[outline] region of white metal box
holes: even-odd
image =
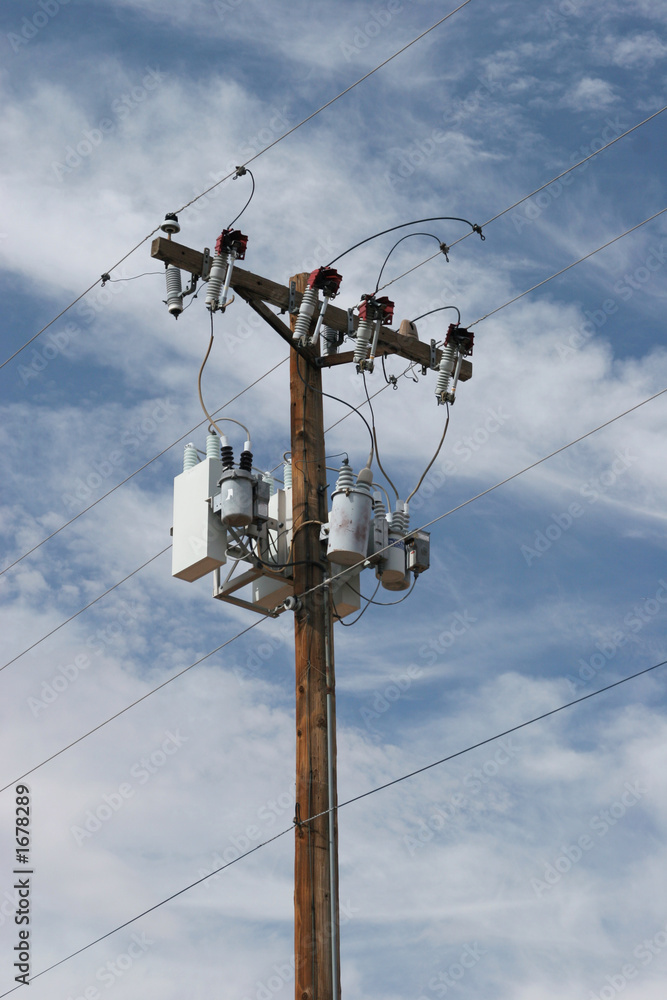
[[[218,517],[212,513],[208,500],[217,492],[217,485],[222,473],[222,461],[215,458],[206,458],[195,466],[177,476],[174,481],[172,576],[192,582],[206,575],[226,562],[227,535]]]

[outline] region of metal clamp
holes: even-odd
[[[202,258],[202,267],[201,276],[204,281],[208,280],[210,272],[211,266],[211,258],[210,249],[206,246],[203,251]]]

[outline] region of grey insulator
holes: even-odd
[[[308,337],[313,314],[318,301],[318,291],[315,287],[310,287],[304,292],[293,334],[293,340],[304,340]]]
[[[170,264],[166,269],[167,302],[169,313],[177,317],[183,310],[181,273],[180,269],[174,265]]]
[[[353,360],[355,364],[361,364],[368,356],[373,329],[373,323],[369,320],[363,320],[358,323],[356,338],[356,345]]]
[[[212,312],[216,311],[218,307],[218,302],[222,288],[224,279],[226,272],[226,258],[221,255],[215,255],[211,265],[210,274],[207,286],[207,292],[205,302],[206,307]]]
[[[207,458],[220,459],[221,457],[221,446],[220,439],[216,433],[208,433],[206,441],[206,450]]]
[[[451,378],[454,372],[457,354],[456,348],[451,344],[443,349],[439,366],[439,374],[435,392],[439,402],[445,402],[447,392]]]
[[[183,467],[184,473],[198,464],[198,457],[196,447],[191,443],[187,443],[184,450]]]

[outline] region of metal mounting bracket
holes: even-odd
[[[430,356],[429,367],[432,371],[437,369],[436,354],[436,340],[431,339],[430,344]],[[426,375],[427,369],[426,365],[422,365],[422,375]]]
[[[347,336],[351,338],[355,336],[354,317],[354,308],[347,308]]]
[[[289,286],[289,290],[288,311],[290,315],[294,315],[298,314],[298,308],[296,304],[296,281],[291,281]]]

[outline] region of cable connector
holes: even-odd
[[[246,167],[242,165],[236,166],[236,171],[232,179],[234,180],[245,175],[246,175],[247,171]]]
[[[439,244],[439,248],[442,253],[445,257],[447,262],[449,263],[449,256],[448,256],[450,248],[446,245],[447,244],[443,242]]]
[[[482,241],[485,241],[486,239],[482,232],[482,228],[481,226],[477,224],[473,224],[472,227],[472,231],[479,234]]]
[[[106,287],[105,286],[106,283],[111,281],[111,278],[109,273],[103,273],[101,276],[102,287]]]

